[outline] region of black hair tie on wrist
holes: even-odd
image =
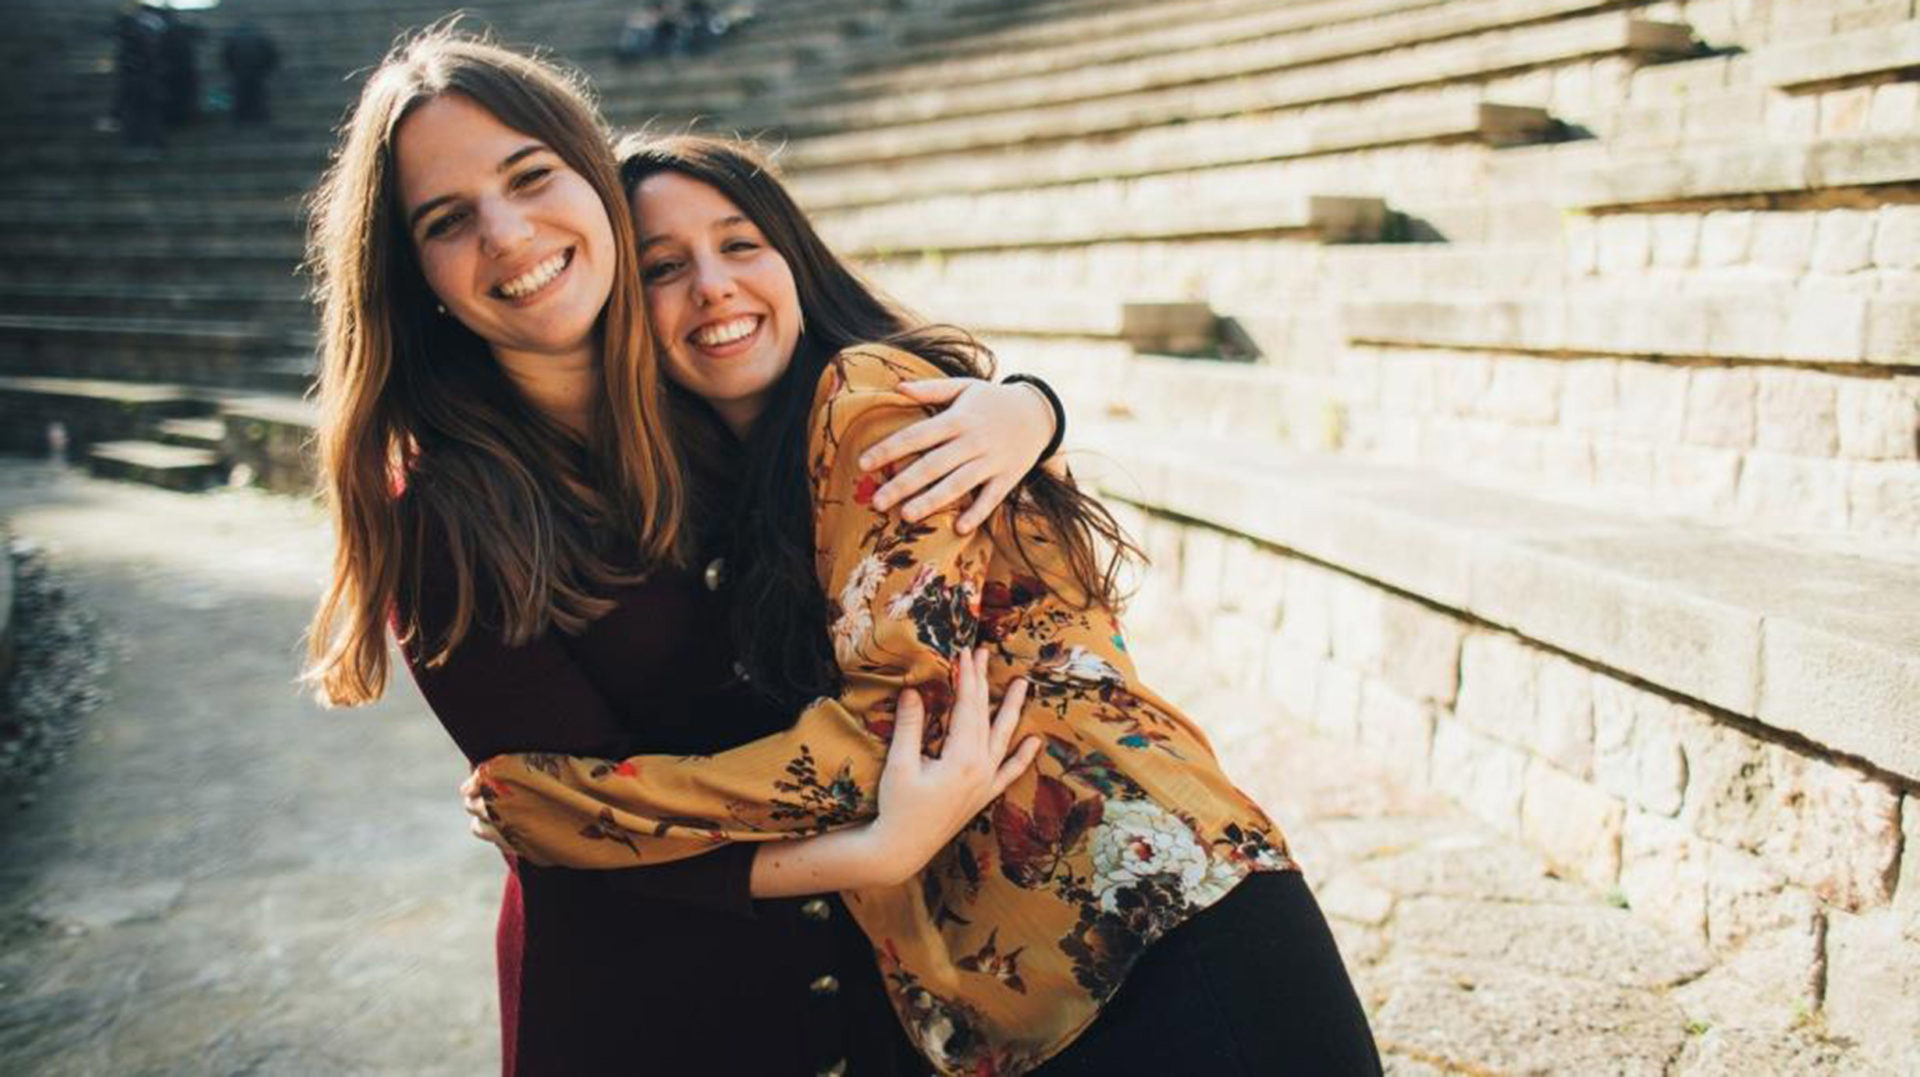
[[[1066,428],[1066,410],[1056,393],[1044,380],[1031,374],[1015,373],[1001,378],[1001,384],[1026,384],[1034,387],[1044,396],[1054,413],[1054,427],[1052,436],[1036,463],[1036,468],[1055,455],[1063,441]]]

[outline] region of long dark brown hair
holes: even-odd
[[[321,481],[338,537],[331,580],[310,627],[308,679],[325,702],[356,705],[379,697],[390,675],[385,636],[391,616],[398,639],[431,664],[442,660],[477,623],[518,644],[553,625],[575,632],[611,607],[610,587],[646,567],[683,556],[684,475],[669,434],[652,340],[641,309],[634,230],[606,129],[579,79],[547,63],[442,26],[403,41],[371,76],[343,129],[328,172],[312,199],[309,262],[322,312],[319,448]],[[495,361],[485,341],[437,309],[407,232],[396,172],[395,133],[414,109],[443,94],[464,94],[507,126],[545,144],[596,190],[612,223],[614,270],[611,296],[599,319],[602,382],[585,444],[526,402]],[[454,585],[452,622],[432,639],[422,639],[418,617],[423,557],[435,558]]]
[[[989,349],[960,329],[925,323],[879,295],[827,247],[762,155],[738,141],[691,135],[660,137],[638,135],[623,140],[616,151],[628,196],[653,175],[670,171],[708,185],[726,197],[752,221],[792,270],[805,327],[794,356],[742,446],[727,446],[728,435],[707,409],[678,387],[672,390],[684,457],[697,467],[694,483],[713,542],[726,552],[734,580],[730,608],[733,639],[754,685],[779,702],[797,706],[836,687],[839,675],[827,633],[825,596],[815,568],[811,491],[806,465],[809,413],[814,391],[829,361],[846,347],[877,342],[912,352],[951,376],[991,377],[995,361]],[[1010,501],[1014,513],[1032,519],[1063,556],[1073,585],[1084,604],[1119,608],[1119,571],[1140,552],[1101,504],[1066,480],[1040,468],[1023,482]],[[990,526],[1008,528],[1013,542],[1023,545],[1028,527],[1010,527],[1007,513],[997,513]],[[713,483],[732,480],[731,498],[713,491]],[[714,461],[736,460],[732,475],[720,474]]]

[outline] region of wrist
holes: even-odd
[[[887,825],[881,817],[857,829],[857,836],[860,846],[859,859],[872,886],[887,887],[901,885],[924,863],[910,834],[899,833],[897,827]]]
[[[1056,454],[1064,438],[1066,417],[1064,407],[1052,389],[1044,380],[1032,375],[1016,373],[1002,378],[1002,384],[1020,384],[1041,398],[1046,407],[1050,430],[1049,440],[1037,458],[1035,466],[1041,465]]]

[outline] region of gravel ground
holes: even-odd
[[[76,600],[45,552],[31,537],[13,537],[5,545],[15,576],[14,626],[17,640],[15,667],[0,705],[0,784],[13,791],[19,807],[29,807],[38,796],[33,786],[63,761],[80,733],[84,719],[104,701],[102,682],[109,664],[97,616]]]

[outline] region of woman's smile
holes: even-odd
[[[518,305],[527,305],[549,294],[571,266],[576,248],[571,246],[539,261],[532,269],[515,274],[494,287],[492,291],[496,298]]]
[[[728,358],[745,351],[755,344],[765,319],[757,315],[741,315],[707,323],[688,335],[688,341],[712,358]]]

